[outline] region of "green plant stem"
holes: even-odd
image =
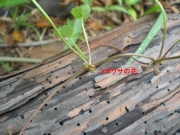
[[[128,53],[122,49],[120,49],[120,48],[110,44],[105,44],[101,46],[109,46],[116,49],[125,54]],[[151,63],[147,63],[140,61],[139,60],[132,57],[131,57],[133,60],[142,64],[149,65]],[[100,46],[100,45],[99,44],[99,46]]]
[[[88,56],[89,60],[89,64],[91,64],[91,55],[90,48],[87,36],[84,25],[83,19],[82,17],[81,22],[83,30],[86,43],[88,50],[88,55],[89,57]]]
[[[87,57],[85,55],[78,46],[71,37],[70,39],[74,46],[77,50],[83,57],[86,61],[87,59]]]
[[[119,58],[129,56],[130,57],[134,56],[143,57],[151,60],[153,64],[154,63],[157,61],[153,58],[142,54],[129,53],[125,53],[127,54],[121,54],[110,57],[95,64],[96,65],[94,66],[99,65],[107,61]]]
[[[180,44],[180,40],[179,40],[173,45],[172,45],[162,57],[162,58],[166,58],[165,57],[173,47],[177,45],[179,42]]]
[[[154,1],[160,6],[163,16],[164,26],[164,31],[162,43],[161,49],[159,54],[158,58],[161,58],[162,53],[164,46],[166,34],[166,14],[163,7],[159,1],[157,0]]]
[[[65,44],[66,45],[76,54],[85,62],[87,63],[87,62],[83,57],[83,56],[73,49],[66,41],[58,30],[54,23],[52,21],[49,17],[41,7],[36,1],[37,0],[32,0],[32,1],[35,5],[40,11],[48,21],[51,25],[53,28],[57,33],[62,40]]]
[[[8,57],[0,57],[0,61],[3,62],[24,62],[35,63],[42,62],[42,60],[38,59],[26,58],[22,58]]]
[[[161,60],[162,61],[167,60],[176,59],[180,58],[180,54],[179,56],[167,57],[166,59],[166,57]]]

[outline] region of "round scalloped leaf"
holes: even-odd
[[[71,12],[73,16],[77,19],[79,19],[83,18],[83,20],[85,20],[89,17],[90,13],[90,6],[88,5],[80,5],[82,6],[77,6],[74,8],[73,8]]]

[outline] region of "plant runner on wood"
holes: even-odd
[[[86,32],[83,23],[85,19],[87,19],[90,13],[90,9],[89,5],[84,5],[73,8],[71,13],[73,14],[75,18],[80,18],[82,23],[83,30],[85,37],[88,50],[89,60],[87,63],[87,59],[85,55],[79,47],[74,43],[73,43],[76,49],[75,51],[69,44],[68,46],[68,44],[64,38],[65,37],[71,38],[73,37],[72,32],[73,34],[73,30],[71,27],[67,26],[63,26],[58,29],[57,28],[48,16],[35,0],[31,0],[42,13],[50,23],[53,27],[54,29],[65,44],[75,53],[85,62],[83,65],[83,70],[77,73],[70,78],[53,91],[43,102],[36,110],[31,116],[23,127],[19,134],[20,135],[22,135],[24,131],[30,122],[33,118],[38,112],[56,93],[58,91],[64,86],[68,84],[71,80],[88,71],[90,72],[94,72],[95,68],[96,67],[110,60],[112,60],[126,56],[128,56],[140,63],[145,65],[146,68],[150,67],[151,65],[154,69],[154,73],[157,74],[159,73],[155,66],[161,62],[165,60],[168,60],[180,58],[180,56],[176,56],[167,58],[165,57],[170,50],[176,45],[180,42],[180,40],[177,41],[173,46],[169,48],[167,52],[161,57],[164,44],[165,37],[166,33],[166,15],[164,10],[162,7],[161,9],[163,13],[161,13],[156,23],[155,24],[159,23],[159,26],[162,22],[162,17],[163,15],[164,25],[164,29],[163,42],[161,48],[161,50],[159,56],[156,60],[153,58],[142,54],[128,53],[122,52],[126,54],[121,54],[110,57],[97,63],[93,65],[91,62],[91,56],[89,44],[87,38]],[[146,47],[143,47],[143,49],[141,45],[138,49],[141,50],[141,53],[145,50],[147,46],[156,34],[157,34],[158,30],[156,28],[156,32],[153,31],[149,32],[151,34],[150,35],[154,32],[154,34],[148,42],[144,46],[146,45]],[[131,56],[143,57],[148,59],[152,62],[146,63],[140,61],[133,57]],[[122,51],[121,49],[117,48],[112,45],[106,45],[112,47],[113,47],[121,51]],[[161,7],[161,4],[156,0],[155,0],[157,4]],[[144,39],[146,40],[142,42],[147,42],[147,39]],[[161,21],[160,23],[158,22]],[[161,28],[160,26],[159,29]],[[68,31],[68,35],[67,33]]]
[[[81,19],[81,22],[84,34],[86,41],[88,52],[88,60],[85,55],[79,47],[74,43],[73,43],[76,50],[73,48],[66,42],[65,37],[71,38],[75,35],[72,34],[73,29],[71,27],[67,26],[63,26],[59,28],[58,29],[49,17],[45,12],[39,5],[35,0],[32,0],[32,1],[50,23],[56,32],[65,44],[66,45],[76,54],[84,61],[83,68],[83,70],[73,76],[66,81],[51,93],[44,101],[36,110],[28,120],[18,135],[22,135],[29,123],[38,112],[45,104],[48,101],[52,98],[54,94],[73,79],[78,76],[88,71],[90,72],[94,72],[95,68],[96,67],[110,60],[116,59],[121,57],[128,56],[140,63],[145,65],[145,68],[152,66],[154,69],[155,74],[158,74],[160,72],[156,69],[156,65],[163,61],[168,60],[180,58],[180,56],[166,57],[167,53],[176,45],[180,42],[180,40],[177,41],[173,46],[169,48],[161,58],[163,47],[164,47],[164,43],[166,32],[166,15],[164,10],[158,0],[155,0],[156,2],[160,7],[162,11],[158,19],[154,25],[159,23],[158,28],[159,29],[161,28],[161,24],[163,24],[164,23],[164,32],[162,44],[161,49],[159,55],[160,56],[156,59],[153,58],[142,54],[128,53],[122,52],[125,54],[121,54],[110,57],[95,64],[92,64],[91,59],[91,54],[89,45],[86,33],[84,26],[84,22],[88,17],[90,13],[90,6],[88,5],[84,5],[73,8],[71,13],[72,13],[75,18]],[[139,47],[138,50],[143,51],[139,53],[141,53],[145,50],[142,49],[146,49],[147,46],[156,34],[157,34],[158,30],[154,30],[150,31],[147,37],[143,42],[144,45]],[[136,59],[133,56],[143,57],[149,59],[150,61],[149,63],[145,63]],[[162,23],[162,16],[163,17],[163,21],[165,22]],[[150,36],[150,40],[147,41],[147,40]],[[113,47],[116,48],[114,46],[110,45],[107,45]],[[153,33],[155,35],[150,35]],[[117,48],[116,49],[120,50],[121,49]]]

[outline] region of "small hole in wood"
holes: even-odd
[[[86,133],[83,134],[86,135]]]
[[[75,71],[72,72],[75,73]]]
[[[21,118],[24,119],[24,117],[25,116],[21,115]]]
[[[107,118],[106,116],[106,120],[109,120],[108,116]]]
[[[166,71],[169,72],[169,70]]]
[[[161,102],[163,103],[159,104],[165,106],[165,103]]]
[[[48,93],[45,93],[45,95],[48,95]]]
[[[62,87],[65,88],[65,86]]]
[[[171,116],[174,114],[172,113],[170,114],[168,115]]]
[[[51,135],[49,132],[48,135]]]
[[[84,90],[87,91],[87,89]]]
[[[170,91],[170,89],[166,89],[169,91]]]
[[[43,109],[39,109],[42,111],[43,111]]]
[[[129,110],[126,106],[125,108],[125,109],[128,114]]]
[[[55,92],[58,93],[60,91]]]
[[[70,74],[70,72],[67,73]]]
[[[158,86],[155,87],[158,89]]]
[[[77,123],[77,126],[80,126],[80,123]]]
[[[144,121],[145,125],[147,122],[148,121]]]
[[[53,72],[55,71],[51,71],[51,75]]]
[[[55,77],[58,78],[58,76]]]
[[[110,104],[110,101],[107,101],[108,104]]]
[[[170,84],[172,81],[169,81]]]
[[[54,108],[54,110],[57,110],[57,108]]]
[[[119,125],[117,122],[116,125]]]
[[[83,77],[79,77],[80,81],[82,78]]]
[[[48,82],[51,84],[51,81]]]
[[[92,96],[89,96],[89,98],[92,98]]]
[[[92,113],[92,110],[89,110],[89,113]]]
[[[82,110],[78,113],[80,114],[84,114],[84,111]]]
[[[62,121],[58,123],[61,125],[62,127],[64,123]]]
[[[48,104],[45,104],[45,106],[48,106]]]

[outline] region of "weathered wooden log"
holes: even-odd
[[[154,75],[152,67],[145,72],[142,72],[141,65],[135,62],[127,66],[123,66],[127,58],[123,58],[110,61],[98,67],[94,74],[86,73],[73,80],[53,97],[41,110],[30,123],[23,135],[103,135],[126,135],[163,134],[172,135],[180,132],[180,59],[167,61],[158,66],[161,72],[159,75]],[[49,94],[63,82],[79,71],[81,70],[82,61],[69,51],[63,53],[43,61],[43,63],[20,69],[0,76],[0,135],[7,135],[7,126],[12,124],[12,131],[13,135],[17,135],[23,125],[35,110]],[[112,44],[121,48],[126,48],[127,51],[135,50],[145,37],[157,16],[152,15],[142,18],[134,22],[125,25],[103,34],[91,41],[92,55],[93,64],[115,54],[119,51],[112,48],[99,46],[105,44]],[[168,33],[166,38],[164,51],[179,39],[180,23],[180,15],[168,15]],[[105,68],[121,68],[137,68],[138,74],[100,74],[100,69]],[[144,54],[157,58],[160,48],[162,36],[162,32],[159,33]],[[178,44],[167,56],[174,56],[180,54],[180,47]],[[148,61],[145,59],[141,58],[142,61]],[[85,48],[83,44],[80,48]]]

